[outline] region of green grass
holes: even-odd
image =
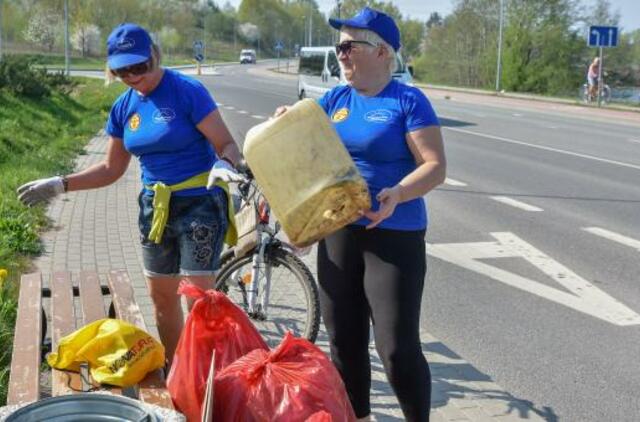
[[[72,170],[73,160],[80,152],[89,139],[104,125],[113,100],[124,88],[122,84],[114,84],[108,88],[104,88],[103,81],[78,78],[78,84],[69,95],[54,91],[51,96],[36,100],[14,96],[0,89],[0,268],[9,271],[0,295],[0,407],[6,400],[7,368],[10,358],[15,313],[17,284],[21,273],[29,269],[29,259],[41,251],[39,233],[49,225],[45,215],[45,207],[27,208],[18,202],[15,191],[18,186],[28,181],[57,174],[63,174]]]

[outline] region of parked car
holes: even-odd
[[[255,64],[256,62],[256,51],[252,49],[242,49],[240,55],[240,64]]]
[[[301,99],[307,97],[316,99],[321,97],[323,94],[339,84],[346,84],[346,81],[341,71],[335,51],[335,47],[331,46],[324,47],[305,47],[301,48],[300,53],[298,75],[298,97]],[[396,55],[397,65],[397,70],[393,74],[393,78],[406,84],[413,84],[412,70],[411,66],[406,66],[400,55]]]

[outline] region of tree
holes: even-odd
[[[158,36],[161,49],[169,55],[178,48],[182,40],[182,38],[178,31],[174,28],[169,26],[165,26],[159,31]]]
[[[443,24],[443,19],[441,15],[437,12],[432,12],[429,17],[429,18],[426,23],[427,30],[435,26],[442,26]]]
[[[62,17],[58,13],[51,9],[37,9],[29,20],[27,27],[24,32],[24,36],[26,40],[46,47],[50,53],[55,45],[57,34],[60,34]]]
[[[83,24],[81,25],[77,25],[70,39],[72,47],[77,50],[81,51],[83,58],[87,55],[98,55],[101,50],[101,31],[96,25],[90,24]]]

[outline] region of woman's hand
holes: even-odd
[[[60,176],[49,178],[35,180],[22,185],[17,190],[19,200],[27,206],[32,206],[40,203],[44,203],[49,201],[58,195],[64,193],[65,191],[63,180]]]
[[[385,188],[380,191],[376,197],[379,202],[379,209],[376,211],[369,210],[363,212],[363,216],[369,219],[372,222],[365,228],[370,229],[375,227],[384,220],[392,215],[397,205],[402,202],[402,185],[397,185],[390,188]]]
[[[280,106],[277,108],[276,109],[272,117],[272,118],[276,118],[282,115],[288,111],[291,106],[287,105],[283,105],[285,106]]]

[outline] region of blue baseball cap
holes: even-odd
[[[107,53],[108,57],[107,62],[110,69],[117,69],[148,61],[151,56],[152,39],[146,30],[136,24],[128,23],[123,23],[115,28],[108,37],[107,42]]]
[[[329,24],[334,28],[339,30],[343,25],[356,28],[370,30],[377,34],[396,51],[400,48],[401,44],[400,39],[400,32],[393,18],[382,12],[367,7],[363,7],[356,15],[349,19],[329,19]]]

